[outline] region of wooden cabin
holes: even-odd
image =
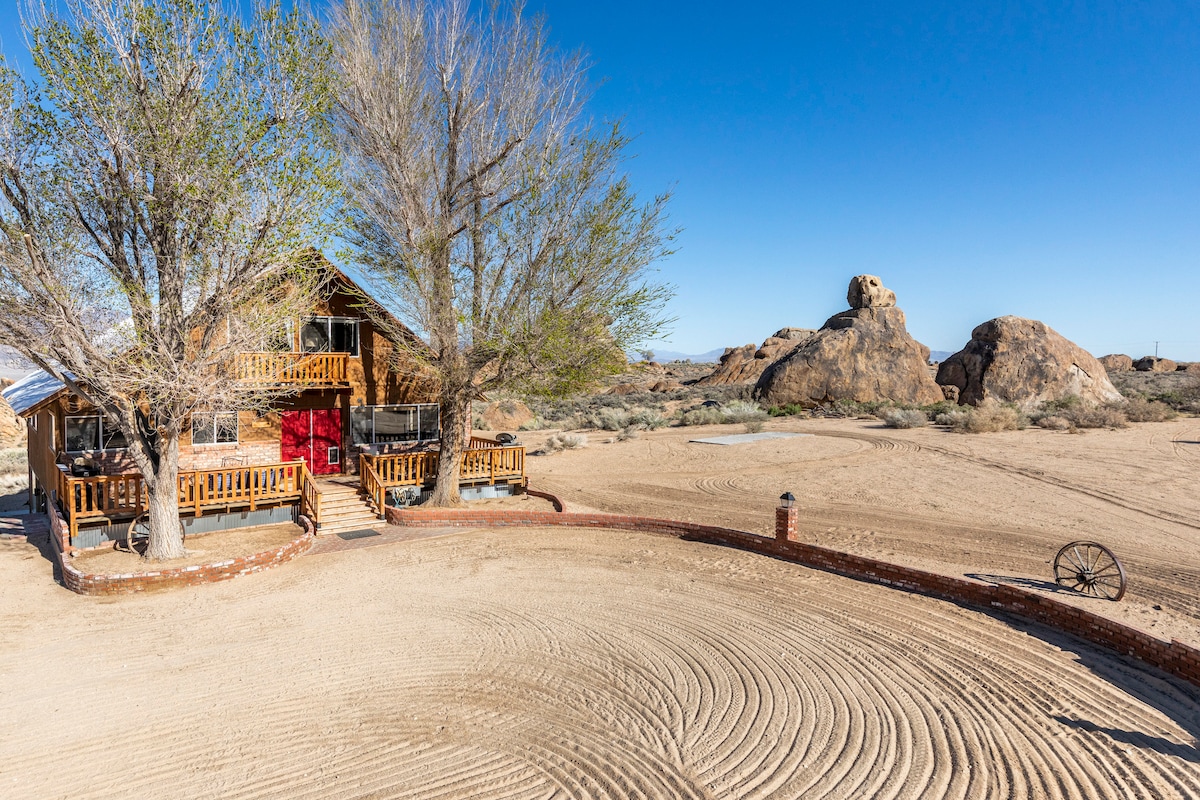
[[[285,339],[291,350],[238,354],[236,378],[263,387],[279,387],[280,397],[259,412],[218,409],[194,414],[180,441],[180,509],[192,528],[266,523],[304,512],[327,530],[330,514],[322,514],[322,496],[338,492],[338,506],[347,506],[345,491],[355,491],[377,516],[382,513],[387,488],[409,485],[427,489],[435,476],[440,423],[435,384],[415,363],[396,369],[393,343],[373,322],[364,305],[376,303],[345,274],[330,265],[330,292],[312,313],[290,326]],[[47,373],[31,374],[4,391],[4,397],[27,422],[31,507],[54,505],[70,526],[72,546],[94,546],[110,539],[145,507],[144,486],[121,433],[110,429],[102,414]],[[472,448],[497,452],[464,457],[464,483],[524,483],[523,448],[496,448],[494,441],[474,439]],[[333,486],[327,479],[363,473],[364,487],[351,478]]]

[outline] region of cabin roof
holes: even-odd
[[[38,370],[25,376],[12,385],[4,389],[0,394],[19,416],[25,417],[32,413],[39,407],[67,388],[64,383],[48,373]],[[71,380],[75,376],[68,375]]]

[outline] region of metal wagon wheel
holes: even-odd
[[[1114,554],[1105,546],[1091,541],[1075,541],[1066,545],[1059,550],[1054,560],[1054,576],[1058,585],[1095,597],[1101,597],[1114,601],[1120,600],[1126,592],[1126,576],[1123,566]]]

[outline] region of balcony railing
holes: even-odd
[[[236,376],[239,381],[250,384],[268,386],[340,386],[347,383],[347,366],[349,355],[344,353],[248,352],[238,354],[236,361]]]

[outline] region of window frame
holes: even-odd
[[[221,410],[223,411],[199,412],[193,412],[190,421],[191,425],[192,447],[224,446],[240,444],[240,415],[238,411]],[[235,423],[233,429],[235,438],[231,441],[221,441],[217,439],[217,433],[220,429],[217,424],[217,418],[222,415],[233,415]],[[196,442],[195,434],[197,417],[205,416],[211,416],[211,426],[210,431],[213,438],[211,442]]]
[[[359,447],[369,447],[378,445],[401,444],[421,444],[440,440],[440,405],[436,403],[411,403],[407,404],[392,404],[365,406],[366,405],[355,406],[350,409],[351,419],[351,445]],[[390,411],[397,411],[403,409],[415,409],[415,426],[412,430],[415,435],[414,439],[399,440],[383,442],[378,441],[376,433],[376,414],[379,410]],[[354,417],[357,412],[361,413],[369,409],[371,411],[370,420],[370,441],[355,441],[355,434]],[[436,410],[437,421],[436,436],[429,438],[422,438],[422,409],[432,408]]]
[[[296,331],[295,344],[298,352],[306,353],[337,352],[346,352],[350,358],[361,358],[362,349],[361,332],[361,318],[331,315],[314,315],[302,319]],[[354,329],[355,352],[346,351],[324,350],[312,351],[304,349],[304,326],[318,322],[325,322],[326,338],[331,349],[333,344],[332,323],[351,323]]]
[[[63,430],[64,434],[63,451],[67,453],[112,452],[128,450],[128,442],[118,447],[105,447],[108,438],[105,434],[106,419],[104,414],[99,412],[85,414],[64,414],[64,421]],[[97,428],[98,447],[73,450],[67,449],[67,430],[69,422],[75,419],[98,419]],[[116,434],[121,433],[118,427]]]

